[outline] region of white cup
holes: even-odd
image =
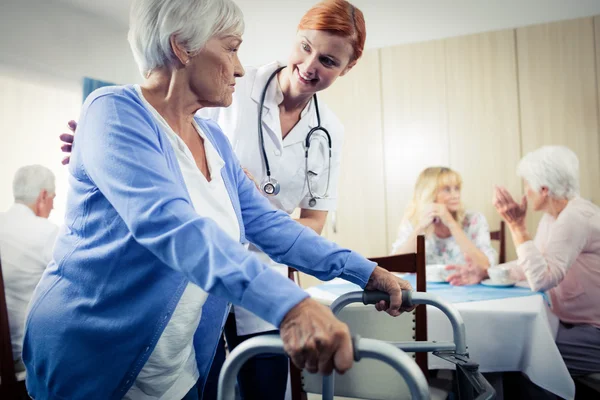
[[[488,274],[490,278],[493,282],[504,283],[506,283],[510,281],[510,269],[506,267],[496,266],[497,267],[492,267],[487,270]]]
[[[442,264],[431,264],[426,266],[426,280],[433,281],[445,281],[452,272],[445,269],[446,265]]]

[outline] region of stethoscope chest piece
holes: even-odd
[[[263,193],[267,195],[268,196],[276,196],[280,191],[280,184],[275,179],[268,177],[267,178],[261,186]]]
[[[310,199],[309,198],[309,203],[308,203],[310,207],[315,207],[317,202],[317,201],[314,197]]]

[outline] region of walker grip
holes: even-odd
[[[383,300],[390,304],[390,294],[380,291],[369,291],[365,290],[362,295],[362,302],[366,305],[371,304],[375,304]],[[409,308],[413,306],[412,299],[412,291],[402,290],[402,308]]]

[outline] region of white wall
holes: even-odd
[[[59,187],[64,190],[64,170],[58,163],[61,157],[56,136],[62,130],[67,119],[78,117],[78,99],[82,77],[87,76],[118,83],[140,82],[141,78],[137,70],[126,39],[128,6],[131,0],[0,0],[0,75],[31,84],[39,83],[39,90],[29,86],[30,93],[44,93],[44,99],[20,100],[26,109],[18,118],[7,115],[7,108],[0,107],[0,119],[5,121],[0,130],[0,153],[2,161],[0,176],[0,210],[10,203],[10,183],[15,169],[22,164],[41,162],[53,168],[59,178]],[[496,30],[545,22],[600,14],[600,0],[421,0],[351,0],[365,12],[368,32],[367,47],[376,48],[411,42],[418,42],[479,32]],[[246,27],[245,42],[240,52],[245,65],[258,65],[276,59],[285,60],[298,23],[303,13],[318,0],[236,0],[245,14]],[[62,100],[57,112],[44,105],[55,103],[59,96]],[[4,93],[3,101],[15,104],[14,98]],[[44,107],[43,114],[36,111]]]
[[[140,78],[126,39],[126,29],[115,22],[106,20],[64,4],[54,4],[47,0],[1,0],[0,5],[0,105],[0,207],[3,212],[12,202],[12,181],[15,171],[22,165],[38,163],[49,167],[57,176],[57,198],[51,219],[58,223],[62,221],[66,197],[67,181],[67,170],[60,163],[62,157],[58,135],[66,130],[66,122],[70,119],[77,119],[82,101],[82,77],[86,76],[118,83],[138,82]]]
[[[13,203],[12,182],[16,170],[23,165],[41,164],[52,170],[56,177],[55,211],[50,216],[55,223],[62,223],[65,207],[68,175],[66,166],[61,165],[62,154],[60,148],[59,133],[66,131],[66,122],[70,119],[77,119],[81,105],[81,87],[68,81],[54,78],[42,78],[38,75],[32,78],[26,74],[0,67],[0,158],[1,162],[0,177],[0,212],[5,210]]]
[[[138,82],[140,79],[126,39],[126,28],[114,22],[61,3],[54,3],[48,0],[3,0],[0,4],[0,64],[21,70],[30,71],[36,74],[51,75],[75,82],[80,82],[83,76],[87,76],[118,83]]]
[[[9,57],[19,57],[14,61],[31,64],[36,63],[43,68],[53,68],[64,74],[93,76],[119,82],[140,81],[126,40],[129,0],[2,0],[0,7],[0,62]],[[376,48],[431,40],[600,14],[600,0],[351,0],[364,12],[367,23],[367,48]],[[245,42],[239,53],[245,65],[259,65],[277,59],[286,61],[299,19],[318,0],[235,0],[244,13],[246,25]]]
[[[413,43],[523,26],[600,14],[600,0],[404,0],[349,0],[363,11],[367,26],[367,48],[378,48],[408,43]],[[243,63],[251,65],[259,65],[276,59],[287,60],[291,42],[301,17],[317,0],[235,0],[243,10],[246,24],[245,41],[240,52]],[[85,1],[83,0],[64,0],[68,1]]]

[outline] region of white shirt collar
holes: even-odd
[[[195,163],[192,153],[184,142],[170,127],[166,121],[162,116],[144,97],[140,85],[134,85],[135,90],[146,107],[161,124],[164,132],[170,140],[171,144],[188,157],[191,162]],[[203,139],[206,158],[211,178],[211,182],[217,180],[221,180],[221,171],[225,163],[211,142],[198,124],[194,118],[193,124],[200,137]]]
[[[14,203],[9,210],[9,211],[23,214],[27,214],[32,216],[36,216],[33,210],[30,209],[27,205],[20,203]]]
[[[259,105],[266,84],[269,78],[277,68],[284,66],[276,61],[257,68],[256,74],[251,95],[252,99]],[[266,93],[264,104],[263,117],[273,110],[278,109],[279,104],[283,103],[283,92],[276,77],[273,78],[276,84],[271,83]],[[301,113],[300,119],[302,119],[310,112],[313,107],[313,100],[311,99]],[[311,128],[317,125],[316,116],[308,121]]]

